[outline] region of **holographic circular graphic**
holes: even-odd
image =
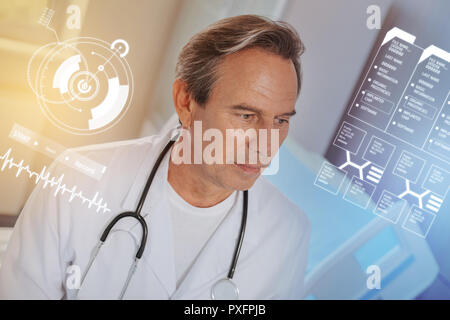
[[[125,58],[129,51],[129,47],[126,41],[119,39],[110,44],[99,39],[87,37],[80,37],[57,43],[50,43],[38,49],[33,55],[29,62],[27,75],[29,84],[38,99],[41,109],[47,118],[56,126],[66,131],[76,134],[94,134],[107,130],[116,124],[125,114],[131,103],[133,92],[133,78],[131,70]]]

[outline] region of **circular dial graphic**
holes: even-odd
[[[48,119],[56,126],[71,133],[80,134],[92,134],[104,131],[116,124],[123,116],[130,105],[133,93],[133,79],[131,71],[125,57],[129,51],[128,43],[121,39],[116,40],[111,44],[95,38],[76,38],[58,43],[50,43],[38,49],[33,55],[28,66],[28,78],[29,84],[37,97],[41,108]]]

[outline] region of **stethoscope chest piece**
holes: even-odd
[[[239,290],[235,283],[229,278],[224,278],[219,280],[213,285],[213,286],[211,290],[211,298],[214,300],[238,300],[239,296]]]

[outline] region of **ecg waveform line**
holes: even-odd
[[[93,206],[97,207],[96,212],[103,210],[103,213],[112,211],[107,207],[107,203],[103,201],[103,198],[98,199],[99,194],[97,191],[91,199],[84,196],[81,190],[77,192],[78,187],[76,185],[69,189],[63,182],[64,174],[62,174],[57,178],[54,176],[50,176],[50,172],[48,172],[46,166],[43,167],[40,173],[31,170],[28,164],[24,166],[24,159],[17,163],[14,162],[14,158],[10,156],[12,151],[10,147],[0,159],[2,161],[0,171],[4,172],[5,168],[9,170],[13,168],[17,168],[16,177],[19,177],[23,171],[27,173],[29,178],[34,180],[36,185],[40,180],[44,181],[43,188],[45,189],[49,184],[51,188],[56,186],[54,194],[55,198],[60,192],[62,196],[66,192],[70,193],[69,203],[75,198],[79,198],[83,203],[88,203],[88,209]]]

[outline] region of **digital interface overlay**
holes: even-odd
[[[102,40],[90,37],[79,37],[47,44],[38,49],[31,58],[28,65],[27,77],[30,86],[37,98],[42,111],[49,120],[57,127],[73,134],[95,134],[108,129],[118,122],[126,112],[131,102],[133,94],[133,78],[131,70],[125,58],[129,51],[129,44],[124,39],[117,39],[110,44]]]
[[[450,214],[439,210],[446,199],[450,184],[450,54],[434,45],[422,48],[414,44],[416,37],[398,28],[392,28],[386,35],[357,93],[340,122],[336,135],[326,154],[327,161],[323,163],[314,183],[316,186],[336,195],[341,192],[343,199],[361,208],[371,210],[374,214],[395,224],[400,223],[402,228],[419,236],[425,238],[439,214]]]

